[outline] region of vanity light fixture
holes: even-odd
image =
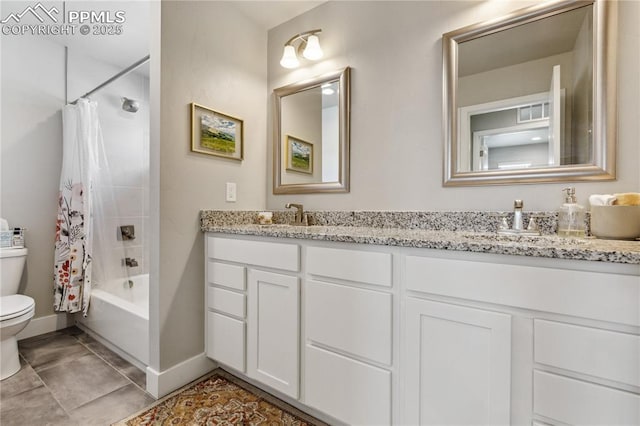
[[[313,60],[322,59],[323,53],[319,43],[319,39],[317,33],[321,32],[321,28],[315,30],[307,31],[296,35],[291,38],[285,43],[284,48],[283,55],[280,62],[281,66],[291,69],[299,66],[300,64],[297,53],[301,53],[306,59]],[[301,41],[296,50],[293,44],[297,41]]]
[[[333,88],[332,89],[331,84],[327,83],[328,84],[323,84],[321,87],[323,96],[324,95],[333,95],[335,92]]]

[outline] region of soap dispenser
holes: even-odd
[[[564,196],[564,202],[560,208],[558,216],[558,226],[557,235],[565,237],[585,237],[585,209],[582,205],[576,204],[575,187],[563,188]]]

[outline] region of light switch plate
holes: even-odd
[[[237,192],[236,183],[231,182],[227,182],[226,185],[226,202],[236,202],[237,198]]]

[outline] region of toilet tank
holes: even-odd
[[[0,248],[0,296],[4,296],[17,294],[27,255],[27,248]]]

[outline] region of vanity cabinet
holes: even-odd
[[[631,425],[640,424],[640,280],[637,265],[598,265],[593,263],[519,258],[468,253],[450,253],[426,250],[407,250],[403,257],[406,290],[403,365],[405,424],[572,424]]]
[[[207,320],[205,329],[206,355],[217,361],[294,398],[298,398],[299,390],[300,280],[298,276],[300,249],[298,245],[292,244],[219,237],[208,233],[205,239],[206,262]]]
[[[266,384],[294,398],[299,396],[299,335],[300,331],[299,304],[299,277],[256,270],[249,270],[248,279],[249,287],[248,291],[249,309],[247,352],[248,372],[249,376]]]
[[[404,366],[407,372],[405,380],[405,423],[415,425],[468,424],[481,425],[508,425],[510,421],[511,343],[511,315],[410,297],[405,302],[405,328],[406,362]]]
[[[393,308],[392,254],[383,252],[355,249],[309,246],[306,250],[305,264],[306,268],[304,307],[305,362],[304,366],[305,404],[318,409],[347,424],[376,425],[390,424],[392,420],[392,346]]]
[[[602,424],[640,425],[640,266],[426,249],[228,235],[208,233],[206,237],[206,352],[209,357],[286,396],[291,403],[332,424],[403,425],[479,424],[496,425]]]

